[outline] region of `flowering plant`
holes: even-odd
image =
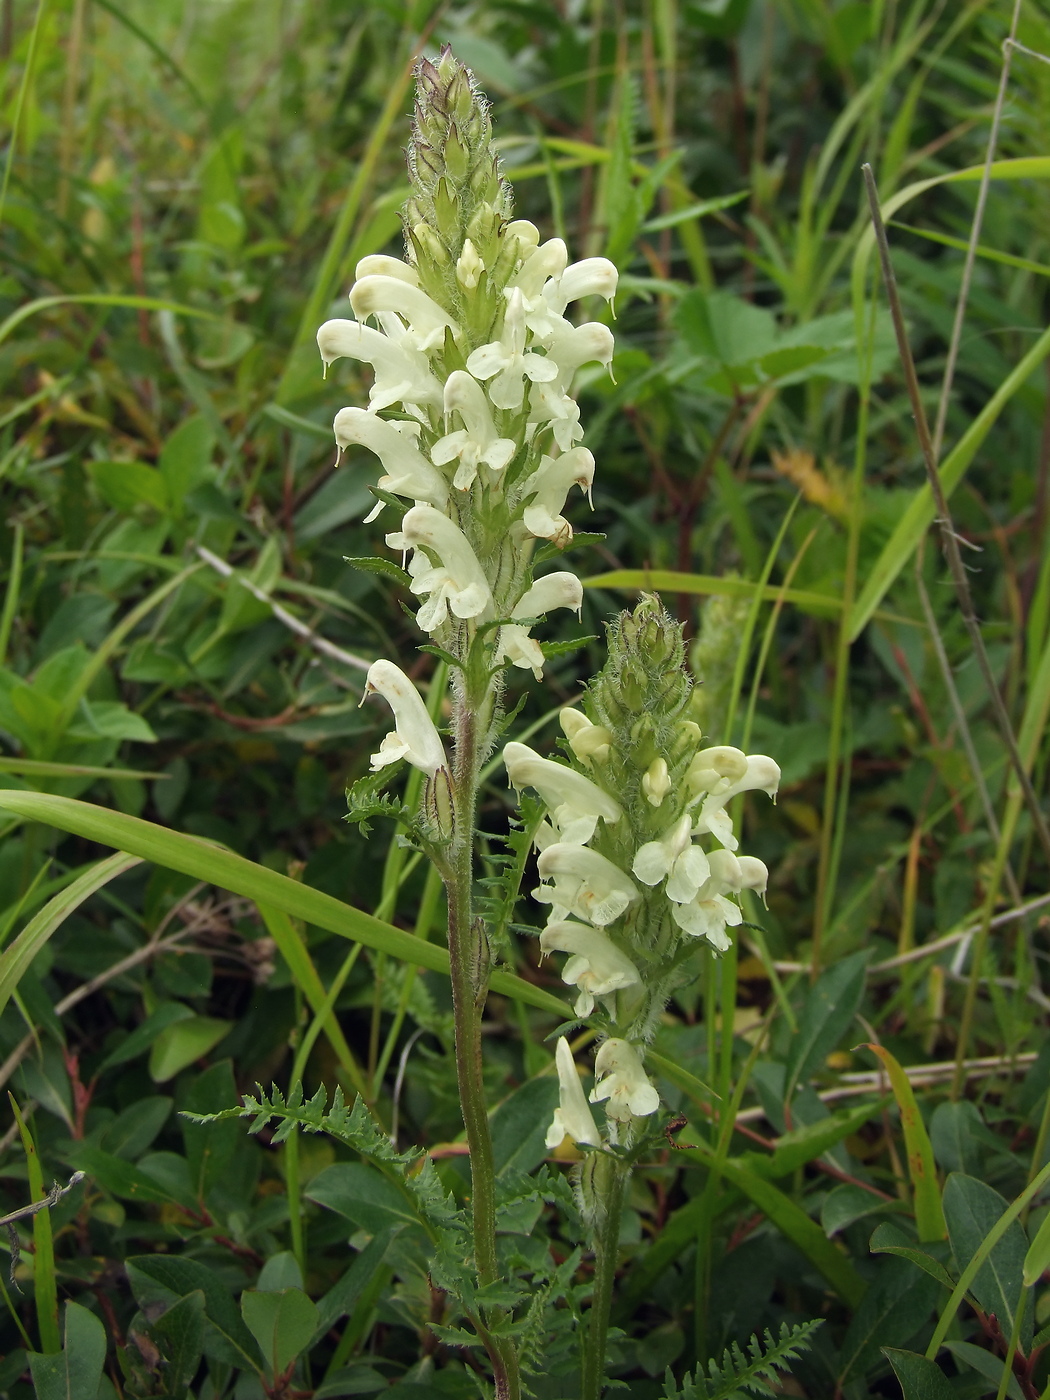
[[[570,387],[582,364],[611,365],[614,339],[606,323],[568,320],[569,307],[586,298],[613,299],[618,271],[603,257],[572,263],[559,237],[542,243],[533,224],[512,218],[511,193],[493,153],[488,108],[468,72],[446,48],[437,63],[421,61],[409,165],[412,192],[403,212],[407,259],[371,255],[360,262],[349,299],[356,318],[326,321],[316,336],[325,368],[343,356],[366,362],[374,370],[368,408],[343,407],[333,424],[339,451],[361,445],[381,461],[371,521],[385,511],[397,517],[384,542],[402,558],[401,581],[420,602],[415,621],[451,675],[451,719],[446,737],[408,675],[388,658],[371,665],[365,691],[387,700],[396,721],[370,762],[374,773],[351,792],[351,816],[393,811],[440,872],[446,890],[458,1081],[471,1168],[472,1259],[434,1263],[442,1287],[455,1294],[489,1360],[497,1398],[517,1397],[544,1318],[509,1286],[515,1266],[499,1251],[497,1194],[481,1055],[482,1018],[495,949],[475,896],[475,830],[480,774],[505,729],[504,696],[508,667],[543,674],[545,647],[532,633],[553,608],[581,609],[583,586],[568,570],[537,573],[540,544],[563,550],[574,536],[565,512],[573,486],[589,496],[596,468]],[[501,753],[512,787],[537,793],[541,807],[527,837],[537,852],[534,900],[550,910],[539,940],[541,955],[567,954],[560,975],[577,992],[572,1014],[598,1040],[593,1087],[586,1096],[566,1034],[558,1035],[554,1057],[561,1094],[546,1136],[548,1148],[583,1148],[577,1186],[586,1237],[595,1252],[594,1288],[583,1347],[582,1394],[600,1397],[622,1202],[632,1164],[651,1135],[661,1098],[645,1069],[646,1047],[670,995],[695,969],[697,950],[724,951],[743,916],[735,895],[766,889],[766,867],[739,851],[727,804],[745,790],[775,793],[780,772],[773,760],[706,743],[693,715],[681,631],[652,597],[608,628],[608,660],[578,706],[560,712],[567,762],[545,758],[521,741],[506,742]],[[403,758],[423,774],[419,810],[400,809],[377,794],[391,767]],[[546,1280],[547,1302],[569,1292],[564,1269],[558,1287]]]

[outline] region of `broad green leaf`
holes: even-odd
[[[69,1153],[70,1160],[104,1189],[120,1199],[165,1205],[173,1204],[192,1210],[198,1204],[190,1193],[162,1183],[125,1159],[95,1147],[77,1144]]]
[[[875,1215],[904,1210],[904,1203],[896,1200],[887,1201],[860,1186],[855,1186],[849,1183],[843,1183],[830,1190],[821,1207],[820,1221],[826,1235],[830,1238],[856,1221]]]
[[[98,737],[139,742],[156,743],[157,736],[145,719],[120,702],[82,700],[79,713],[84,716],[84,721],[70,726],[66,734],[71,738],[92,739]]]
[[[947,1179],[942,1199],[949,1237],[957,1267],[961,1270],[974,1259],[992,1229],[1008,1209],[1008,1202],[996,1191],[984,1182],[961,1173],[951,1173]],[[970,1291],[984,1312],[996,1314],[1004,1335],[1009,1336],[1021,1294],[1028,1243],[1022,1226],[1015,1219],[989,1253],[971,1282]],[[1026,1347],[1031,1331],[1030,1312],[1022,1325],[1022,1347]]]
[[[94,1400],[99,1388],[107,1349],[106,1330],[97,1316],[86,1308],[70,1300],[65,1306],[63,1350],[56,1354],[27,1353],[37,1400]]]
[[[910,1082],[896,1058],[883,1046],[870,1043],[865,1047],[881,1061],[886,1070],[898,1106],[907,1156],[909,1175],[913,1191],[916,1224],[920,1241],[924,1243],[946,1238],[948,1233],[941,1202],[941,1195],[929,1136],[919,1110]]]
[[[793,1243],[851,1307],[856,1307],[864,1295],[867,1286],[850,1261],[798,1204],[774,1185],[734,1158],[728,1158],[720,1166],[722,1176],[745,1195],[787,1239]],[[687,1127],[679,1137],[679,1148],[704,1165],[713,1165],[716,1153],[706,1143],[698,1141],[696,1131]]]
[[[917,1247],[911,1237],[892,1222],[885,1222],[877,1226],[870,1239],[869,1248],[872,1253],[889,1253],[909,1260],[950,1291],[955,1287],[955,1281],[942,1262],[927,1251]]]
[[[279,1292],[287,1288],[303,1288],[303,1277],[297,1260],[291,1251],[284,1250],[270,1257],[263,1266],[256,1284],[257,1289],[264,1292]]]
[[[804,1124],[778,1138],[774,1152],[770,1155],[747,1154],[748,1165],[758,1174],[774,1180],[789,1175],[805,1164],[823,1155],[849,1136],[858,1131],[878,1113],[878,1103],[869,1103],[844,1112],[832,1114],[815,1122]]]
[[[344,1316],[353,1316],[360,1303],[370,1307],[369,1297],[376,1286],[376,1281],[389,1276],[390,1271],[385,1262],[387,1253],[400,1232],[401,1226],[386,1227],[376,1233],[335,1284],[318,1302],[317,1327],[310,1346],[320,1342],[329,1329]]]
[[[344,1217],[372,1234],[397,1226],[411,1225],[419,1228],[420,1221],[413,1201],[406,1191],[367,1162],[343,1162],[327,1167],[311,1180],[305,1192],[308,1198]]]
[[[163,1083],[172,1078],[189,1065],[208,1054],[233,1028],[233,1022],[205,1016],[193,1015],[176,1021],[163,1029],[155,1039],[151,1048],[148,1065],[150,1077],[157,1083]]]
[[[164,1001],[157,1004],[154,1011],[129,1034],[103,1061],[97,1072],[101,1073],[118,1065],[125,1063],[148,1050],[160,1034],[178,1021],[190,1019],[195,1014],[191,1008],[181,1003]]]
[[[881,1346],[905,1346],[925,1325],[940,1295],[940,1290],[936,1282],[903,1260],[892,1258],[883,1262],[878,1277],[866,1292],[848,1326],[839,1357],[839,1384],[844,1385],[852,1377],[864,1374],[877,1359]]]
[[[128,1161],[134,1161],[147,1151],[169,1118],[174,1101],[171,1097],[156,1095],[138,1099],[106,1126],[99,1138],[99,1146],[105,1152]]]
[[[168,495],[164,480],[158,469],[134,462],[99,462],[90,464],[90,472],[97,488],[107,504],[122,512],[130,512],[140,505],[147,505],[161,512],[168,508]]]
[[[824,972],[809,990],[798,1014],[798,1029],[790,1041],[785,1068],[784,1102],[789,1102],[796,1087],[804,1083],[824,1062],[850,1028],[863,994],[868,951],[862,950],[842,960]]]
[[[141,863],[137,857],[118,852],[86,870],[83,874],[53,897],[30,921],[0,957],[0,1012],[5,1007],[34,959],[63,921],[93,894],[113,879]]]
[[[159,825],[77,800],[15,789],[0,789],[0,810],[58,827],[214,884],[363,944],[386,952],[404,962],[448,974],[448,950],[393,927],[326,894],[198,838],[169,831]],[[492,990],[564,1018],[565,1003],[559,998],[513,974],[497,971],[489,978]]]
[[[276,1292],[245,1290],[240,1298],[242,1315],[275,1376],[280,1376],[309,1345],[316,1328],[318,1313],[317,1307],[301,1289],[292,1287]]]
[[[255,1340],[245,1325],[232,1297],[214,1270],[194,1260],[157,1254],[130,1257],[126,1262],[127,1277],[138,1306],[146,1313],[158,1305],[168,1307],[195,1291],[203,1292],[207,1319],[211,1325],[206,1334],[204,1348],[206,1353],[235,1366],[260,1371],[262,1358]]]
[[[891,1365],[903,1390],[903,1400],[955,1400],[956,1393],[934,1361],[915,1353],[885,1346],[882,1351]]]
[[[937,1105],[930,1120],[929,1135],[934,1157],[938,1165],[947,1172],[956,1171],[972,1174],[976,1163],[979,1137],[986,1132],[978,1108],[972,1101],[964,1099],[956,1102],[945,1102]]]
[[[205,1297],[202,1290],[197,1289],[185,1295],[150,1324],[150,1332],[165,1360],[165,1378],[170,1394],[179,1395],[194,1379],[200,1363],[206,1333]]]
[[[209,477],[216,442],[214,430],[203,416],[195,415],[182,421],[169,436],[161,452],[158,464],[160,473],[166,485],[174,514],[178,516],[182,514],[185,498],[189,493]]]
[[[495,1172],[530,1172],[548,1155],[545,1138],[555,1108],[559,1100],[557,1083],[553,1075],[529,1078],[497,1107],[490,1119]]]
[[[956,1340],[947,1340],[945,1346],[958,1360],[971,1367],[995,1386],[997,1392],[1003,1376],[1004,1360],[990,1351],[975,1344]],[[1026,1400],[1015,1376],[1011,1375],[1007,1381],[1006,1394],[1013,1400]]]

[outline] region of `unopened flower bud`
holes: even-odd
[[[477,287],[480,276],[485,269],[485,265],[469,237],[464,242],[463,249],[456,264],[456,278],[463,290],[472,290]]]
[[[642,789],[648,801],[655,807],[659,807],[671,789],[671,785],[666,761],[662,758],[655,758],[642,778]]]

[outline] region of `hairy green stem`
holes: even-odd
[[[587,1320],[587,1333],[583,1350],[581,1400],[600,1400],[605,1386],[605,1366],[606,1346],[617,1263],[622,1207],[631,1169],[630,1164],[603,1152],[594,1163],[592,1183],[596,1221],[594,1290]]]
[[[478,1284],[482,1289],[499,1279],[496,1233],[495,1169],[482,1066],[481,1024],[488,983],[488,951],[484,930],[473,914],[473,868],[477,797],[486,734],[491,720],[492,695],[472,695],[468,687],[457,684],[453,704],[453,729],[455,745],[454,798],[454,829],[445,877],[448,909],[448,933],[458,1086],[470,1160],[472,1228]],[[496,1400],[519,1400],[521,1392],[517,1359],[513,1344],[498,1336],[484,1336],[494,1373]],[[494,1316],[489,1321],[496,1327],[502,1319]]]

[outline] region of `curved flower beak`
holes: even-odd
[[[349,297],[354,313],[361,319],[384,312],[393,312],[403,317],[411,327],[418,349],[424,351],[439,347],[443,343],[446,326],[457,338],[461,333],[459,326],[451,316],[420,288],[399,276],[379,275],[368,275],[355,282]]]
[[[370,758],[373,771],[404,758],[432,778],[447,764],[444,748],[435,726],[417,689],[401,669],[383,658],[374,662],[367,673],[365,694],[381,694],[394,712],[395,729],[385,737],[379,751]]]
[[[556,1051],[556,1062],[559,1081],[560,1102],[544,1140],[548,1149],[556,1149],[567,1136],[578,1144],[599,1145],[600,1136],[586,1099],[567,1039],[559,1036]]]
[[[386,473],[379,481],[380,486],[392,492],[440,509],[447,503],[448,488],[444,478],[423,455],[410,437],[394,425],[363,409],[348,407],[339,411],[334,422],[335,440],[341,451],[353,443],[364,446],[379,456]]]

